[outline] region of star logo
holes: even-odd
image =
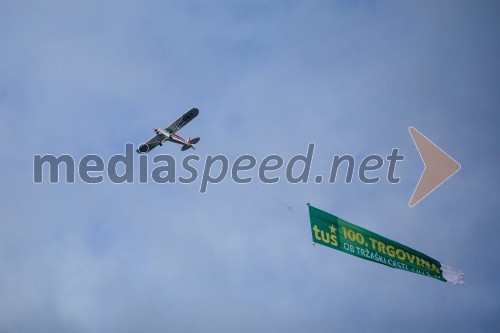
[[[336,229],[333,225],[333,224],[329,226],[331,233],[335,234],[336,230]]]

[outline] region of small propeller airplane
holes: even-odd
[[[156,136],[151,139],[147,142],[140,145],[136,151],[141,154],[149,152],[157,146],[162,146],[164,142],[169,141],[177,143],[182,145],[181,151],[187,150],[191,148],[195,149],[194,145],[201,139],[198,137],[193,139],[189,138],[186,140],[176,134],[175,133],[197,116],[200,111],[196,108],[192,108],[173,123],[169,126],[164,129],[158,128],[154,129]]]

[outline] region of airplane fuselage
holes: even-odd
[[[187,145],[194,148],[192,144],[187,140],[184,139],[178,135],[174,133],[172,133],[160,128],[155,128],[154,130],[156,134],[161,136],[163,137],[161,143],[162,144],[166,141],[172,141],[180,144]]]

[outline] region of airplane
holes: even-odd
[[[187,150],[191,148],[195,149],[194,145],[201,139],[198,137],[193,139],[189,138],[186,140],[181,137],[175,133],[197,116],[199,114],[199,110],[196,108],[192,108],[173,123],[169,126],[164,129],[158,128],[154,129],[156,136],[151,139],[147,142],[140,145],[136,151],[140,154],[146,153],[152,150],[157,146],[162,146],[164,142],[168,141],[177,143],[182,145],[181,151]]]

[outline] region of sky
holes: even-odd
[[[498,332],[500,325],[498,174],[500,82],[500,4],[494,1],[138,1],[19,1],[0,1],[0,138],[2,145],[0,205],[0,332],[140,332],[257,332],[420,332],[425,331]],[[87,154],[99,154],[106,161],[111,155],[124,154],[126,143],[140,144],[153,136],[152,127],[165,127],[190,108],[198,107],[200,115],[178,133],[184,137],[202,137],[195,152],[203,162],[208,155],[224,154],[231,161],[243,154],[252,154],[260,161],[269,154],[281,154],[287,162],[295,154],[305,154],[309,143],[316,143],[310,177],[321,173],[327,179],[333,155],[352,154],[358,164],[368,154],[389,155],[395,147],[406,157],[396,168],[399,184],[390,184],[384,179],[387,165],[378,173],[382,181],[372,185],[354,182],[291,184],[282,179],[276,184],[236,184],[228,178],[201,194],[199,180],[192,184],[112,184],[105,176],[102,184],[33,182],[33,155],[70,154],[77,162]],[[422,252],[465,273],[466,286],[458,286],[366,261],[322,246],[313,246],[306,203]],[[460,163],[461,170],[412,209],[407,205],[424,167],[407,129],[412,125]],[[149,152],[150,161],[157,154],[171,154],[179,162],[188,154],[172,143]]]

